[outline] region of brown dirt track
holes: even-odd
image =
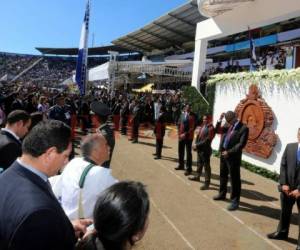
[[[241,205],[239,210],[232,212],[226,210],[229,201],[213,201],[212,197],[217,194],[219,183],[219,159],[212,157],[212,184],[209,191],[199,191],[200,183],[189,181],[182,171],[173,170],[177,165],[177,138],[165,137],[165,147],[163,151],[163,160],[154,160],[152,154],[154,150],[154,138],[150,138],[151,131],[146,131],[147,137],[140,139],[140,144],[132,144],[125,136],[116,135],[116,144],[112,164],[113,175],[120,180],[138,180],[147,185],[151,200],[150,224],[147,233],[141,242],[134,249],[168,249],[173,250],[180,249],[256,249],[282,249],[286,250],[295,249],[298,230],[296,217],[294,216],[291,224],[290,237],[288,241],[276,241],[267,239],[266,234],[275,231],[278,223],[280,207],[276,183],[272,181],[242,169],[242,190]],[[196,161],[196,156],[193,152],[193,160]]]

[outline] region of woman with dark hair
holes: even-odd
[[[149,221],[149,198],[144,186],[141,182],[125,181],[113,185],[101,193],[96,203],[94,211],[94,224],[95,230],[81,241],[77,245],[76,250],[129,250],[138,241],[142,239],[147,229]]]

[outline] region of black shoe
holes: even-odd
[[[232,202],[227,208],[227,210],[232,211],[237,210],[239,206],[239,203],[235,202]]]
[[[201,189],[199,190],[208,190],[209,189],[209,185],[205,184],[199,188]]]
[[[268,234],[267,237],[270,239],[283,240],[288,238],[288,234],[285,232],[280,232],[276,231],[276,232]],[[299,246],[297,246],[297,250],[298,248],[300,246]],[[300,248],[299,249],[300,250]]]
[[[226,196],[219,194],[215,196],[214,195],[213,200],[225,200],[226,198]]]
[[[300,245],[297,245],[296,250],[300,250]]]
[[[138,141],[134,140],[133,139],[132,143],[138,143]]]
[[[188,177],[189,180],[193,181],[200,182],[200,177],[198,176],[194,176],[192,177]]]
[[[191,175],[192,171],[190,170],[186,170],[184,173],[185,176]]]
[[[173,169],[177,170],[184,170],[184,168],[180,166],[179,166]]]
[[[156,160],[160,159],[162,158],[157,156],[153,158]]]
[[[154,153],[151,155],[155,156],[158,154]]]

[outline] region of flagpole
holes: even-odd
[[[84,84],[85,88],[85,92],[84,95],[86,95],[88,90],[89,75],[88,64],[88,54],[89,56],[88,49],[89,51],[88,46],[89,30],[90,19],[91,5],[91,0],[86,0],[88,1],[88,5],[89,11],[88,9],[89,15],[88,22],[87,27],[88,25],[86,36],[86,55],[85,60],[86,70],[85,85]]]
[[[75,80],[78,86],[80,93],[81,97],[85,95],[87,90],[88,72],[88,39],[89,31],[90,9],[90,0],[87,0],[85,14],[81,31],[80,41],[77,60]]]

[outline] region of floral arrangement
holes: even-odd
[[[254,83],[271,84],[285,85],[287,83],[293,83],[300,87],[300,68],[295,69],[287,70],[267,70],[250,72],[232,73],[228,73],[212,75],[208,81],[208,85],[223,84],[229,83],[231,84],[246,85],[250,85]]]

